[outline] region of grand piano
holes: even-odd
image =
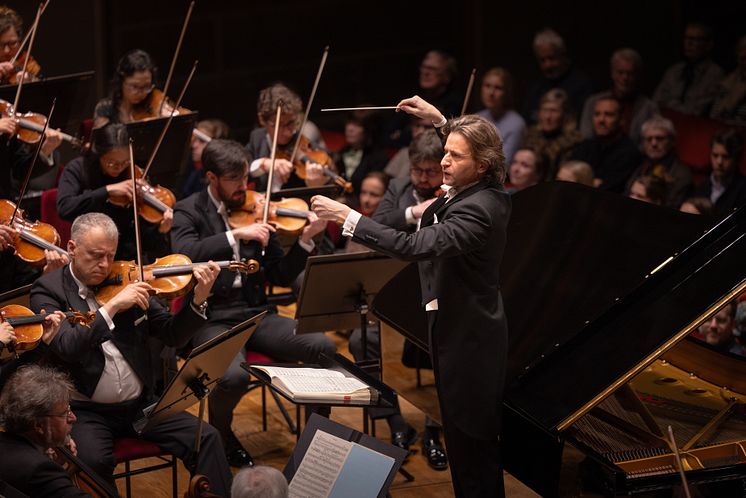
[[[563,445],[566,441],[586,455],[584,465],[595,482],[590,483],[605,495],[632,494],[670,488],[681,483],[666,429],[671,425],[690,484],[746,479],[746,358],[718,350],[689,336],[708,318],[746,290],[746,210],[741,209],[719,223],[570,183],[555,182],[542,184],[514,195],[505,256],[501,268],[503,293],[510,334],[508,377],[504,399],[503,453],[507,470],[543,496],[557,496]],[[425,316],[419,305],[419,284],[415,265],[408,266],[381,290],[372,307],[384,324],[403,334],[421,349],[427,350]],[[383,380],[407,398],[407,392],[425,391],[432,397],[433,387],[402,379],[402,368],[388,368],[384,358]]]

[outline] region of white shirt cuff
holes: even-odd
[[[53,166],[54,164],[54,160],[53,153],[49,155],[45,155],[44,153],[40,153],[39,156],[48,166]]]
[[[414,217],[413,212],[413,206],[412,206],[405,208],[405,219],[408,225],[416,225],[418,222],[417,218]]]
[[[263,160],[263,158],[258,158],[260,159],[256,159],[251,163],[250,168],[250,176],[254,177],[258,177],[263,175],[266,172],[262,169],[261,165]]]
[[[312,252],[315,247],[315,243],[312,239],[308,242],[304,242],[300,237],[298,241],[299,246],[307,252],[309,253]]]
[[[352,237],[356,228],[357,224],[362,216],[362,214],[352,209],[344,221],[342,234],[343,236]]]
[[[442,118],[440,122],[438,123],[433,123],[433,126],[436,128],[440,128],[446,125],[447,123],[447,118],[444,116],[442,116]]]
[[[102,307],[98,309],[98,311],[104,319],[106,322],[108,326],[110,331],[114,331],[115,325],[112,319],[109,315],[107,311]]]
[[[190,305],[192,310],[199,316],[205,320],[207,320],[207,318],[206,314],[199,310],[201,309],[195,305],[193,300],[191,298],[190,300]]]

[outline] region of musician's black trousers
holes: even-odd
[[[435,334],[430,333],[430,348],[434,370],[436,385],[439,395],[445,442],[448,455],[454,491],[456,498],[504,498],[503,468],[500,453],[500,446],[498,438],[490,440],[477,439],[463,432],[453,423],[448,419],[445,407],[448,402],[441,394],[437,353],[438,349],[435,340]],[[437,319],[437,311],[429,311],[427,314],[430,331],[434,330],[435,323]]]
[[[113,485],[112,474],[116,465],[113,454],[113,444],[115,439],[123,437],[136,437],[131,424],[137,415],[137,403],[130,402],[112,405],[71,401],[71,407],[77,418],[72,430],[72,436],[77,445],[78,456],[96,472]],[[189,414],[183,412],[166,419],[139,437],[157,444],[164,451],[174,454],[189,468],[193,467],[192,455],[197,427],[197,418]],[[210,481],[211,489],[220,496],[229,496],[232,477],[219,434],[212,426],[203,422],[200,453],[196,473],[206,475]]]

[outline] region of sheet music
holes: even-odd
[[[324,432],[317,430],[308,449],[289,486],[289,498],[328,498],[346,459],[352,449],[353,443]]]
[[[355,378],[351,378],[345,377],[341,372],[325,369],[300,368],[266,367],[261,367],[261,369],[267,372],[271,377],[280,379],[287,388],[294,393],[352,393],[359,390],[364,390],[367,392],[369,386]]]

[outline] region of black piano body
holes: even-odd
[[[557,496],[562,447],[566,440],[585,454],[605,495],[630,494],[668,488],[680,482],[665,431],[672,425],[690,483],[746,479],[746,358],[719,352],[689,336],[702,322],[744,291],[746,284],[746,211],[742,209],[715,225],[704,218],[654,206],[566,182],[544,183],[515,195],[501,277],[510,338],[507,384],[504,399],[503,453],[507,470],[543,496]],[[408,266],[379,293],[372,307],[381,320],[425,348],[424,312],[419,308],[417,272]]]

